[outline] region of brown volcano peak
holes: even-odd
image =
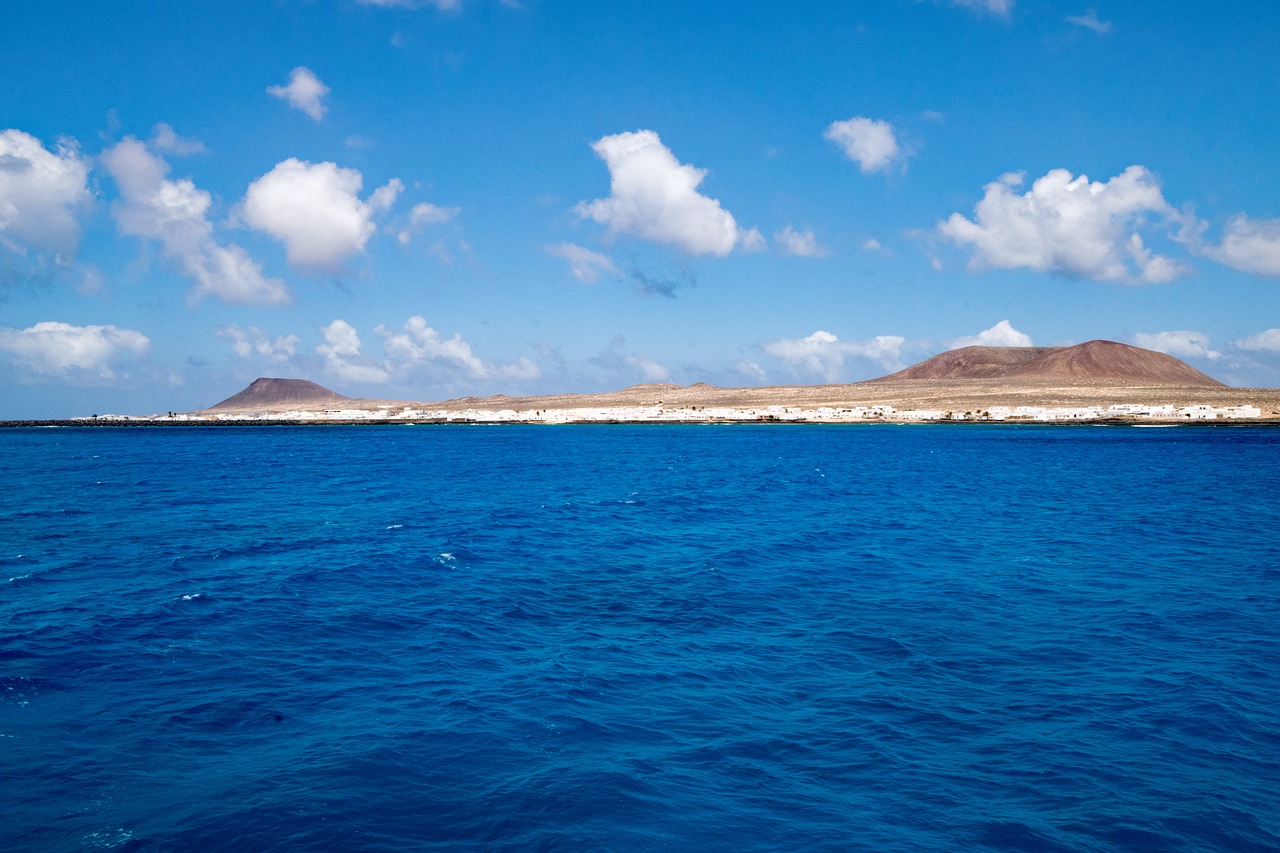
[[[336,404],[351,400],[308,380],[277,378],[258,378],[242,391],[210,407],[209,410],[260,410],[287,409],[320,404]]]
[[[1107,340],[1095,340],[1068,347],[1005,347],[971,346],[945,352],[896,373],[873,381],[921,380],[935,382],[958,379],[1011,379],[1070,382],[1128,383],[1138,385],[1163,385],[1223,387],[1221,383],[1170,355]]]

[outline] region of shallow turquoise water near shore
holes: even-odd
[[[0,843],[7,849],[263,849],[1280,850],[1280,432],[1261,428],[620,426],[598,427],[435,427],[0,430]]]

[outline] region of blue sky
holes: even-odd
[[[557,2],[550,0],[275,0],[197,2],[39,3],[15,0],[0,38],[0,418],[188,410],[217,402],[259,376],[305,377],[348,395],[437,401],[467,394],[593,392],[649,381],[746,385],[867,380],[965,343],[1059,345],[1104,337],[1170,352],[1232,385],[1278,386],[1280,378],[1280,56],[1280,7],[1270,3],[1054,3],[1031,0],[869,0],[855,3]]]

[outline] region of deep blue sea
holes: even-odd
[[[1280,430],[1254,427],[918,426],[675,426],[445,426],[1,429],[0,441],[0,850],[415,850],[1280,851]]]

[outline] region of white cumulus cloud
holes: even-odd
[[[383,368],[369,363],[361,357],[361,342],[357,330],[343,319],[336,319],[320,330],[325,342],[317,346],[315,352],[323,358],[326,371],[339,379],[352,382],[370,384],[380,384],[388,381],[389,375]]]
[[[774,239],[783,255],[814,258],[827,256],[827,250],[819,245],[813,232],[809,230],[798,231],[788,225],[775,234]]]
[[[457,333],[446,339],[420,316],[413,316],[407,320],[400,332],[380,325],[373,330],[382,338],[389,368],[401,373],[425,371],[438,378],[450,379],[460,376],[473,379],[497,378],[523,380],[536,378],[541,374],[536,364],[522,355],[515,363],[503,365],[487,362],[475,354],[470,343]]]
[[[619,271],[610,258],[603,254],[572,243],[563,243],[549,246],[544,249],[549,255],[560,258],[568,262],[571,274],[579,281],[585,283],[595,283],[601,274],[620,275]]]
[[[277,336],[273,339],[257,327],[242,329],[233,324],[218,328],[216,335],[230,341],[233,353],[239,358],[248,359],[255,356],[275,362],[286,362],[293,358],[301,339],[295,334]]]
[[[284,243],[289,263],[313,270],[329,272],[337,271],[345,259],[362,251],[376,229],[372,216],[391,204],[403,185],[397,178],[373,193],[369,203],[360,199],[363,179],[359,170],[339,167],[333,162],[310,163],[290,157],[250,184],[239,209],[241,220],[250,227],[269,234]]]
[[[1194,331],[1164,331],[1153,333],[1138,333],[1133,335],[1132,342],[1139,347],[1164,353],[1180,358],[1199,358],[1216,360],[1223,354],[1211,348],[1208,336],[1203,333]]]
[[[1280,276],[1280,219],[1259,220],[1240,215],[1230,219],[1224,229],[1222,242],[1217,246],[1206,247],[1200,251],[1214,260],[1240,270],[1264,276]]]
[[[606,226],[614,233],[625,233],[655,242],[673,246],[687,253],[725,256],[742,242],[747,249],[758,248],[760,233],[741,229],[734,218],[717,200],[701,194],[697,189],[707,174],[706,170],[680,163],[653,130],[642,130],[603,137],[591,146],[608,167],[611,178],[611,197],[578,204],[575,209],[579,215]]]
[[[265,89],[269,94],[287,102],[293,107],[303,112],[316,121],[320,121],[328,109],[324,102],[324,98],[331,90],[310,69],[300,66],[293,69],[287,85],[274,85]]]
[[[62,256],[65,261],[76,251],[80,231],[77,213],[90,199],[86,183],[88,167],[71,144],[59,144],[54,152],[48,151],[34,136],[15,129],[0,131],[0,244],[20,254],[29,249]]]
[[[240,246],[219,244],[214,238],[208,212],[212,201],[209,192],[198,189],[190,179],[168,180],[168,163],[147,150],[145,145],[131,136],[101,154],[101,160],[120,189],[120,200],[112,208],[119,230],[125,234],[159,241],[166,257],[194,282],[190,297],[197,299],[209,294],[230,303],[281,303],[290,301],[289,292],[281,280],[264,277],[259,265]]]
[[[362,342],[356,329],[344,320],[338,319],[321,329],[325,342],[316,347],[316,353],[324,359],[326,372],[340,379],[367,384],[381,384],[392,380],[405,381],[426,377],[436,382],[470,389],[477,380],[529,381],[541,375],[540,368],[524,355],[507,364],[489,362],[475,353],[471,344],[458,333],[446,338],[433,328],[420,316],[412,316],[398,330],[382,325],[374,326],[374,332],[381,340],[384,357],[379,361],[362,354]]]
[[[1231,342],[1234,347],[1250,351],[1265,352],[1280,352],[1280,328],[1273,328],[1254,334],[1242,339]]]
[[[864,117],[855,117],[850,119],[831,123],[824,133],[824,138],[840,146],[851,161],[857,162],[864,173],[886,170],[903,155],[892,128],[888,122]]]
[[[150,345],[149,339],[139,332],[110,325],[77,326],[61,322],[41,322],[25,329],[0,327],[0,350],[11,353],[22,367],[40,374],[69,378],[83,378],[107,381],[115,379],[122,363],[138,359],[146,354]]]
[[[962,337],[949,342],[948,346],[953,349],[970,346],[1025,347],[1033,346],[1032,340],[1029,335],[1015,329],[1008,320],[1003,320],[974,336]]]
[[[889,372],[900,368],[901,349],[905,339],[900,336],[881,335],[869,340],[840,341],[835,334],[819,330],[806,337],[798,339],[781,339],[767,342],[762,345],[765,352],[787,363],[796,373],[834,383],[843,380],[846,361],[852,358],[867,360]]]
[[[1086,176],[1073,177],[1066,169],[1054,169],[1035,181],[1027,193],[1017,192],[1025,177],[1011,173],[986,186],[984,197],[977,203],[973,221],[955,212],[937,228],[945,238],[972,250],[970,269],[985,267],[1006,269],[1023,268],[1066,276],[1127,283],[1151,283],[1168,281],[1185,272],[1183,266],[1170,258],[1150,252],[1139,231],[1151,218],[1185,227],[1186,219],[1165,201],[1157,178],[1142,166],[1134,165],[1107,182],[1090,182]]]

